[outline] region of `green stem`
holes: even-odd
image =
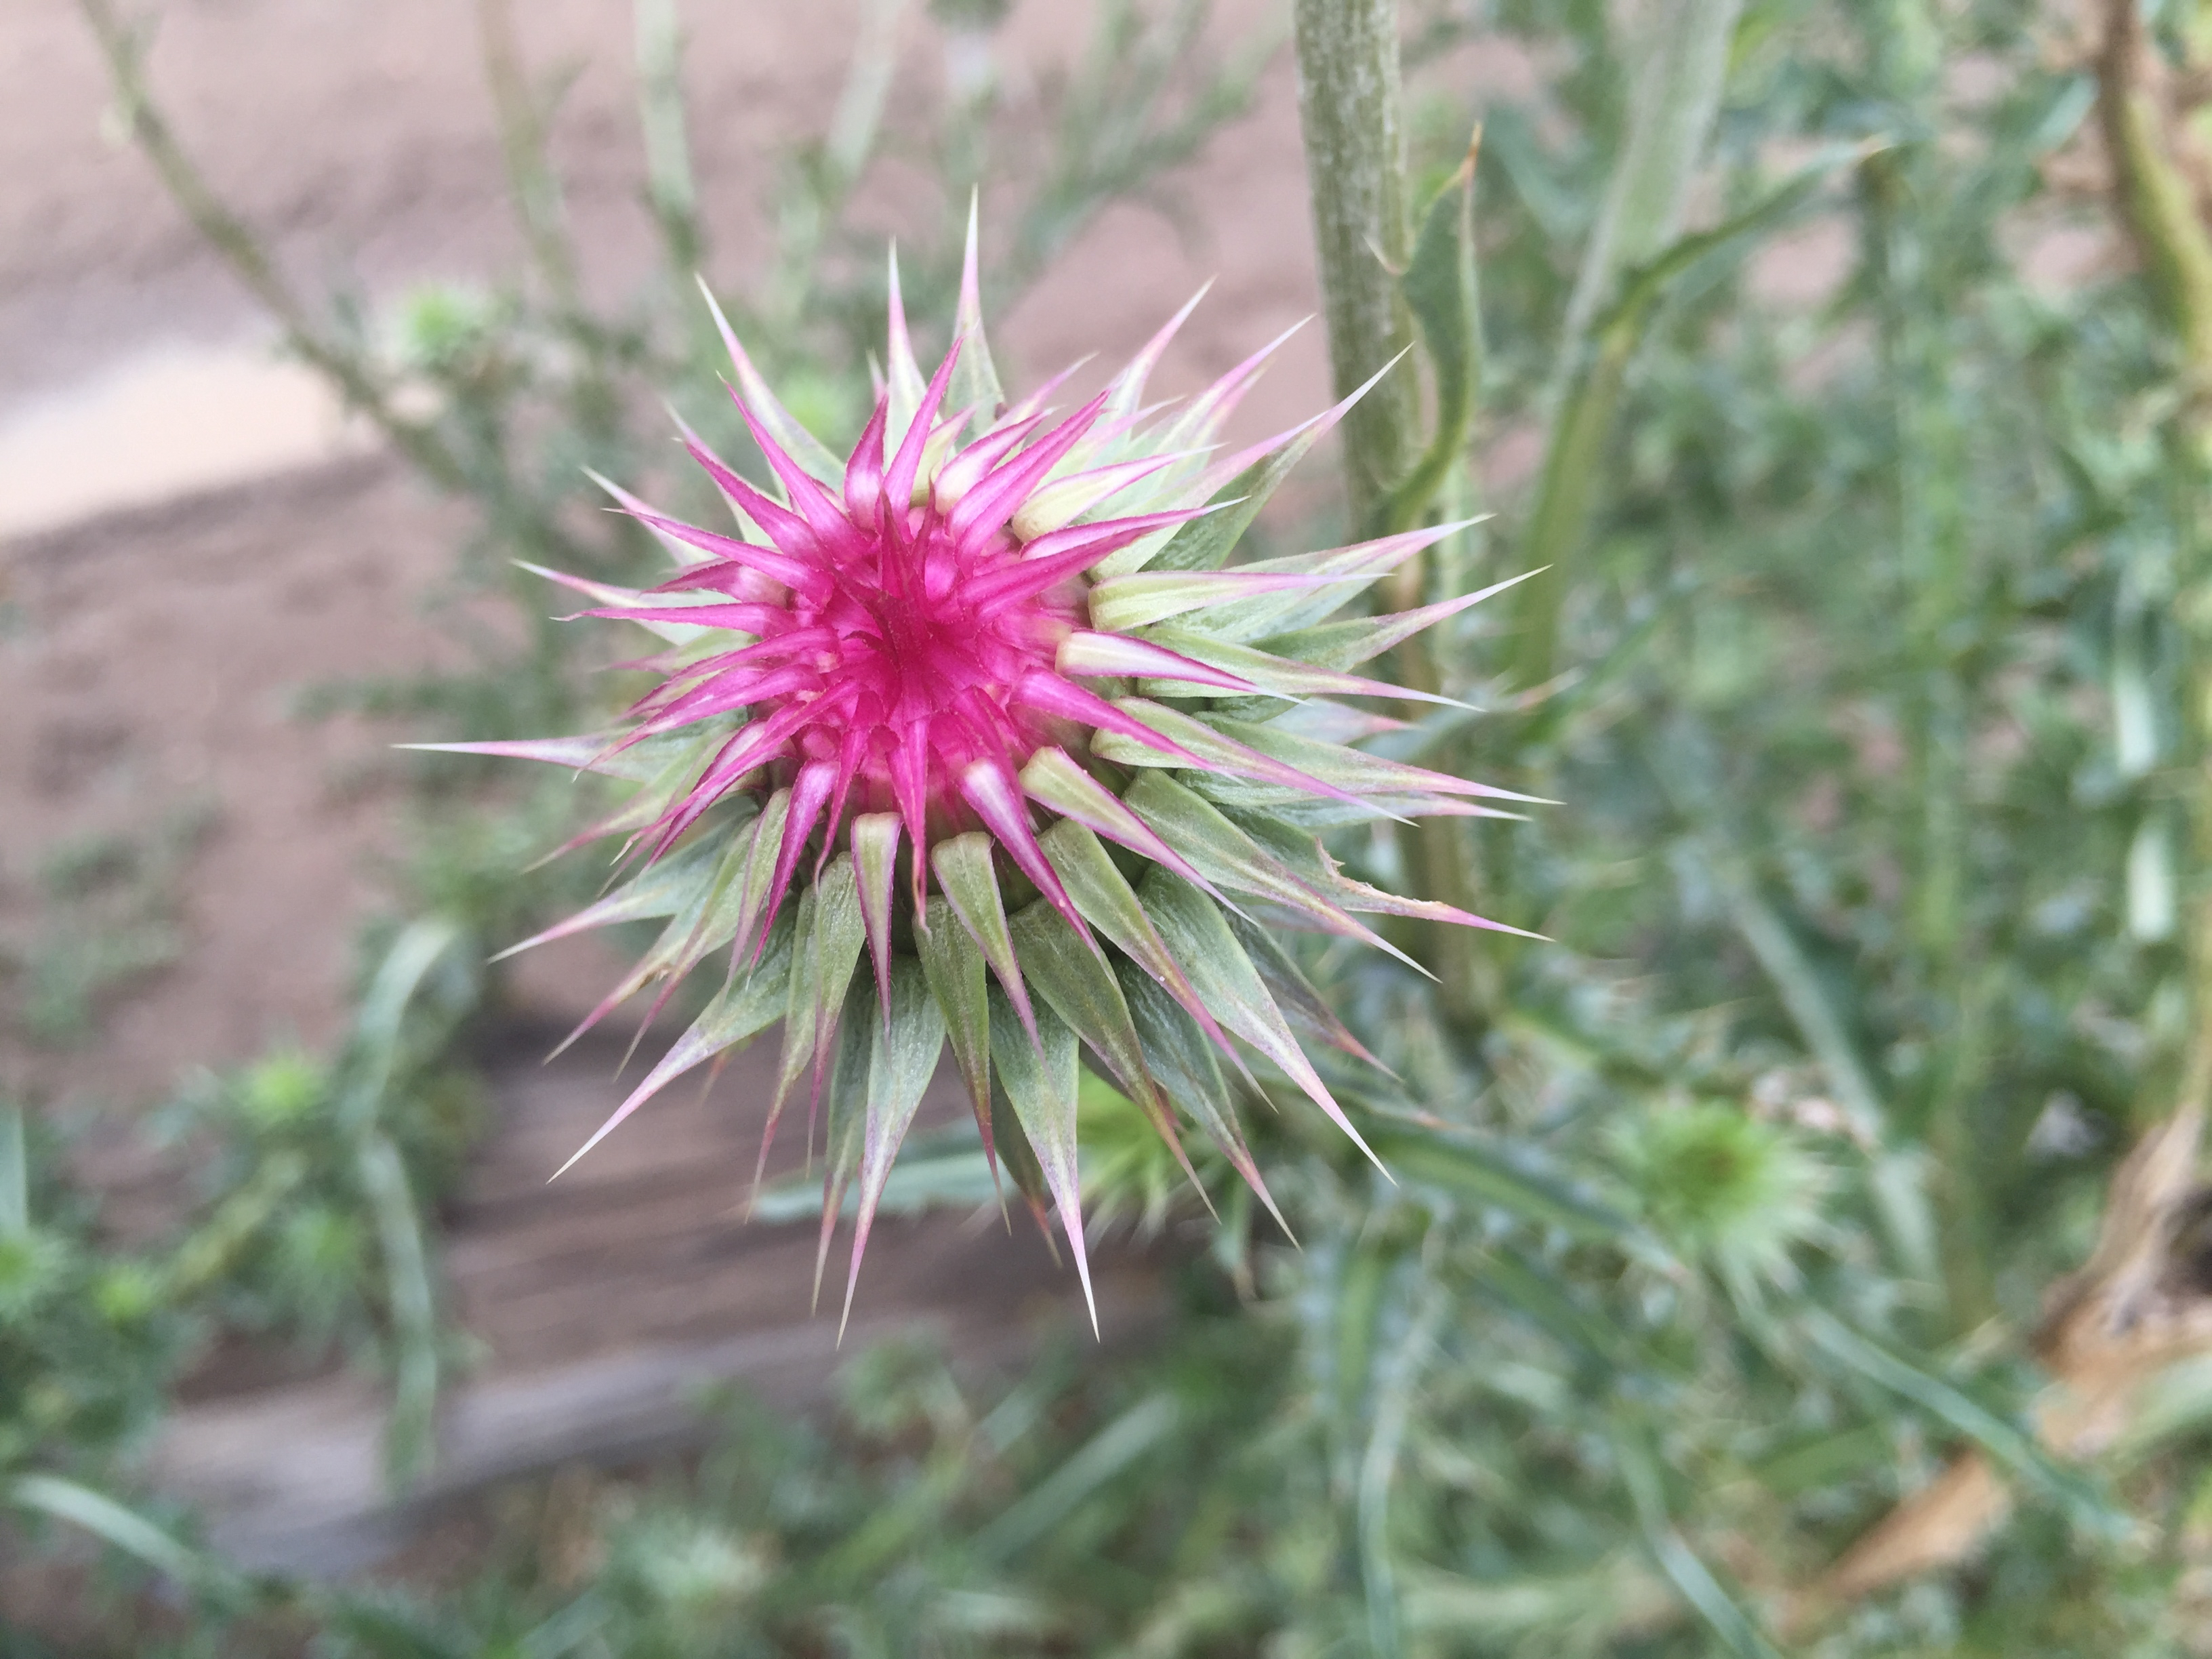
[[[1396,0],[1297,0],[1294,12],[1300,110],[1333,379],[1339,398],[1348,395],[1407,346],[1411,333],[1395,274],[1405,266],[1408,248],[1404,186]],[[1349,506],[1355,526],[1368,525],[1417,448],[1414,378],[1409,371],[1389,377],[1346,416],[1341,428]]]
[[[441,488],[458,492],[465,487],[465,470],[431,430],[397,413],[384,380],[358,353],[318,325],[248,227],[217,198],[184,151],[152,100],[144,73],[143,38],[118,15],[111,0],[79,0],[80,8],[105,61],[121,125],[192,227],[279,326],[287,349],[329,379],[343,398]]]
[[[2190,147],[2193,134],[2167,125],[2154,89],[2158,76],[2136,0],[2103,0],[2104,37],[2097,60],[2099,115],[2112,168],[2112,210],[2134,244],[2175,338],[2186,398],[2177,417],[2172,448],[2180,503],[2174,514],[2182,593],[2175,612],[2185,623],[2188,708],[2185,726],[2194,739],[2192,787],[2187,799],[2193,820],[2193,866],[2188,887],[2192,908],[2187,921],[2188,1031],[2174,1070],[2156,1081],[2159,1101],[2143,1113],[2147,1121],[2165,1114],[2200,1121],[2212,1103],[2212,896],[2205,880],[2212,867],[2212,556],[2192,511],[2212,467],[2212,235],[2197,209],[2201,160]],[[2190,32],[2191,70],[2200,69],[2204,33],[2201,23]]]
[[[705,239],[698,215],[681,79],[683,35],[675,0],[635,0],[635,58],[639,90],[641,129],[647,163],[647,194],[659,226],[672,276],[680,285],[702,265]],[[701,308],[692,304],[686,308],[696,316]]]
[[[613,390],[602,370],[601,331],[585,307],[577,264],[558,177],[550,162],[544,103],[529,79],[513,15],[513,0],[477,0],[480,49],[517,220],[555,319],[581,347],[573,404],[579,427],[599,446],[608,444],[619,427],[619,407]]]
[[[1555,678],[1560,605],[1596,498],[1599,460],[1612,429],[1628,362],[1641,331],[1616,309],[1626,276],[1656,259],[1675,237],[1684,204],[1719,106],[1741,0],[1655,0],[1629,43],[1625,60],[1641,65],[1632,88],[1630,118],[1601,213],[1587,246],[1569,308],[1538,498],[1530,517],[1524,562],[1547,572],[1522,585],[1516,609],[1516,678],[1525,689],[1543,686]]]
[[[1398,280],[1411,251],[1404,189],[1397,0],[1297,0],[1294,15],[1301,117],[1333,378],[1339,398],[1347,396],[1410,344],[1412,325]],[[1348,413],[1341,428],[1348,508],[1359,533],[1376,533],[1420,447],[1415,377],[1409,369],[1387,377]],[[1407,854],[1422,896],[1471,909],[1470,850],[1461,825],[1444,819],[1419,824],[1407,837]],[[1466,931],[1443,923],[1424,927],[1426,964],[1437,977],[1443,1009],[1456,1023],[1474,1022],[1482,1005],[1480,957]],[[1396,653],[1399,676],[1411,690],[1440,691],[1441,675],[1424,640],[1409,642]],[[1395,576],[1389,601],[1400,609],[1419,603],[1427,586],[1427,560],[1410,560]]]

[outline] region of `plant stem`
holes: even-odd
[[[2205,878],[2212,870],[2212,553],[2197,524],[2193,508],[2212,470],[2212,234],[2197,211],[2203,158],[2159,96],[2160,74],[2136,0],[2104,0],[2104,37],[2096,61],[2099,116],[2112,168],[2112,210],[2132,241],[2175,338],[2185,393],[2169,448],[2176,478],[2175,528],[2180,596],[2175,612],[2183,623],[2188,707],[2183,725],[2193,738],[2194,775],[2188,799],[2193,822],[2193,866],[2185,887],[2193,912],[2186,922],[2189,1030],[2175,1073],[2160,1081],[2174,1098],[2144,1115],[2200,1117],[2212,1102],[2212,895]],[[2192,31],[2191,70],[2201,69],[2202,31]]]
[[[698,215],[681,77],[683,34],[675,0],[635,0],[634,16],[641,128],[647,162],[647,193],[659,226],[672,278],[680,283],[700,267],[704,252],[703,229]],[[686,307],[696,316],[698,307]]]
[[[1729,53],[1742,0],[1652,0],[1627,45],[1626,61],[1642,65],[1632,88],[1630,118],[1602,208],[1587,246],[1570,305],[1556,378],[1546,459],[1526,540],[1525,563],[1548,570],[1522,586],[1516,608],[1516,677],[1523,688],[1542,687],[1555,678],[1560,606],[1596,495],[1597,465],[1613,427],[1628,361],[1642,330],[1612,314],[1626,276],[1659,256],[1676,235],[1686,196],[1720,105]]]
[[[1295,20],[1301,117],[1334,383],[1340,398],[1348,395],[1411,343],[1410,319],[1398,280],[1409,258],[1396,0],[1297,0]],[[1391,495],[1420,451],[1416,379],[1409,368],[1386,378],[1349,412],[1341,428],[1349,511],[1358,533],[1379,533]],[[1449,819],[1424,822],[1405,837],[1407,860],[1422,897],[1471,908],[1471,860],[1464,827]],[[1482,1005],[1481,961],[1468,930],[1443,922],[1426,926],[1424,957],[1438,981],[1444,1014],[1462,1025],[1477,1021]],[[1400,678],[1411,690],[1437,693],[1443,678],[1424,641],[1410,641],[1396,653]],[[1427,560],[1411,560],[1395,575],[1389,602],[1403,609],[1425,598]]]
[[[1410,331],[1395,277],[1407,258],[1396,0],[1296,0],[1295,21],[1300,113],[1334,382],[1338,398],[1346,397],[1409,344]],[[1414,378],[1408,371],[1387,378],[1347,415],[1341,428],[1349,505],[1354,525],[1365,526],[1417,448]]]
[[[120,124],[192,227],[278,325],[288,349],[329,379],[344,398],[441,489],[458,491],[465,487],[465,470],[428,427],[398,415],[389,398],[389,389],[359,353],[316,324],[249,228],[216,196],[184,151],[152,100],[144,74],[143,39],[118,15],[110,0],[79,0],[80,9],[105,59]]]

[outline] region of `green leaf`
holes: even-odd
[[[1810,1308],[1798,1322],[1815,1346],[1860,1375],[1929,1412],[2059,1505],[2074,1521],[2102,1528],[2112,1522],[2111,1510],[2086,1478],[2056,1463],[2024,1430],[1995,1414],[1955,1387],[1857,1333],[1824,1309]]]
[[[386,1478],[401,1489],[428,1470],[434,1455],[435,1410],[441,1370],[435,1301],[421,1215],[405,1167],[391,1138],[373,1127],[366,1129],[356,1158],[357,1174],[374,1220],[395,1355],[392,1406],[385,1436]]]
[[[747,1041],[787,1012],[794,972],[793,938],[809,908],[804,898],[799,905],[786,907],[771,929],[759,960],[742,978],[730,981],[621,1105],[555,1175],[563,1174],[634,1111],[677,1077]]]
[[[29,1176],[25,1115],[20,1107],[0,1109],[0,1241],[27,1237],[30,1230]]]
[[[942,894],[928,899],[924,926],[915,940],[928,986],[945,1018],[954,1056],[968,1091],[985,1152],[995,1184],[998,1167],[991,1121],[988,1001],[986,964],[981,951]]]
[[[1258,1049],[1313,1100],[1380,1169],[1382,1164],[1342,1111],[1305,1057],[1260,977],[1212,899],[1171,873],[1156,867],[1146,876],[1139,889],[1147,910],[1201,997],[1224,1025]]]
[[[1463,461],[1480,383],[1483,347],[1473,220],[1476,161],[1480,136],[1479,128],[1464,161],[1425,208],[1413,253],[1398,285],[1419,327],[1434,387],[1435,424],[1428,447],[1408,474],[1394,487],[1382,506],[1380,514],[1386,530],[1401,530],[1415,524],[1433,501],[1451,469]]]
[[[1659,1459],[1641,1432],[1625,1429],[1615,1437],[1616,1455],[1647,1544],[1662,1571],[1737,1659],[1781,1659],[1750,1616],[1684,1540],[1667,1513]]]
[[[978,192],[971,191],[961,286],[955,321],[955,337],[963,343],[948,390],[948,407],[955,411],[977,408],[981,422],[987,426],[1006,398],[986,337],[980,295],[978,218]]]
[[[812,1065],[814,1098],[818,1101],[835,1050],[833,1045],[864,940],[865,927],[851,855],[840,854],[806,890],[799,921],[795,969],[790,978],[781,1065],[763,1136],[761,1159],[763,1167],[782,1110],[800,1073]]]
[[[992,836],[982,831],[972,831],[937,843],[931,851],[931,866],[954,913],[988,963],[1024,1030],[1030,1029],[1032,1015],[994,870]]]
[[[1115,963],[1115,970],[1144,1048],[1147,1066],[1173,1101],[1203,1128],[1219,1151],[1265,1205],[1287,1237],[1292,1234],[1261,1177],[1236,1117],[1232,1096],[1218,1066],[1216,1048],[1187,1009],[1132,961]]]
[[[1292,1028],[1303,1036],[1328,1045],[1389,1072],[1342,1023],[1272,933],[1247,917],[1232,914],[1224,918]]]
[[[1014,943],[1030,981],[1054,1011],[1103,1060],[1175,1153],[1195,1188],[1200,1184],[1176,1133],[1172,1115],[1145,1065],[1145,1056],[1118,981],[1096,943],[1079,936],[1053,905],[1041,899],[1024,908],[1011,921]],[[1063,856],[1073,841],[1062,840]],[[1085,835],[1080,826],[1062,824]]]
[[[35,1474],[19,1476],[5,1488],[9,1501],[21,1509],[40,1512],[74,1525],[187,1587],[214,1587],[228,1580],[228,1573],[219,1563],[192,1550],[161,1527],[113,1498],[71,1480],[50,1474]]]
[[[991,1028],[997,1080],[1036,1159],[1044,1185],[1050,1193],[1074,1261],[1097,1335],[1097,1312],[1085,1247],[1077,1142],[1078,1038],[1046,1001],[1035,1008],[1035,1040],[1022,1030],[1000,992],[994,992]],[[1010,1170],[1018,1170],[1009,1146],[1006,1161]]]
[[[1581,1365],[1595,1374],[1608,1375],[1622,1368],[1620,1331],[1604,1314],[1589,1308],[1547,1267],[1502,1249],[1488,1253],[1473,1279],[1474,1288],[1490,1301],[1522,1316],[1560,1344]]]
[[[1342,908],[1313,891],[1215,806],[1162,771],[1142,772],[1123,794],[1125,803],[1211,883],[1276,902],[1310,917],[1324,930],[1377,946],[1405,958],[1396,950]]]
[[[1621,1243],[1632,1237],[1635,1228],[1626,1218],[1579,1194],[1559,1178],[1465,1131],[1444,1131],[1394,1120],[1376,1125],[1373,1138],[1377,1149],[1402,1178],[1509,1211],[1588,1241]]]
[[[1114,1419],[1039,1484],[991,1521],[975,1538],[973,1548],[981,1559],[995,1562],[1011,1558],[1060,1528],[1104,1486],[1168,1440],[1181,1423],[1182,1411],[1173,1394],[1164,1391],[1152,1394]]]
[[[890,965],[886,1019],[874,1032],[869,1065],[859,1187],[859,1206],[840,1336],[849,1316],[859,1271],[872,1221],[893,1162],[934,1073],[945,1042],[946,1024],[919,962],[900,957]]]

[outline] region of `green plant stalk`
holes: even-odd
[[[251,231],[210,190],[153,103],[143,67],[144,40],[118,15],[110,0],[79,0],[80,9],[105,60],[120,128],[151,165],[164,188],[195,229],[278,325],[288,349],[319,372],[408,459],[442,489],[457,491],[465,487],[465,471],[428,427],[400,416],[392,402],[390,387],[355,353],[317,325]]]
[[[586,307],[560,184],[549,159],[545,101],[529,80],[514,23],[512,0],[477,0],[480,50],[516,218],[556,319],[580,345],[573,410],[580,428],[597,445],[611,441],[620,423],[618,403],[603,370],[600,330]]]
[[[1522,541],[1522,565],[1544,572],[1522,584],[1515,617],[1514,678],[1525,691],[1538,691],[1556,678],[1557,642],[1560,611],[1573,556],[1583,541],[1597,496],[1600,465],[1613,428],[1628,365],[1641,335],[1641,316],[1618,315],[1600,335],[1583,369],[1571,386],[1550,431],[1536,496]]]
[[[635,0],[634,19],[641,131],[646,159],[647,194],[659,228],[671,276],[679,283],[701,267],[705,253],[704,229],[698,215],[681,78],[683,34],[676,0]],[[686,311],[696,316],[700,307],[687,305]]]
[[[2136,0],[2104,0],[2104,37],[2096,63],[2099,118],[2112,168],[2112,210],[2137,250],[2150,285],[2173,332],[2187,396],[2177,416],[2177,460],[2185,502],[2173,515],[2182,544],[2180,604],[2187,653],[2185,726],[2196,738],[2191,810],[2194,867],[2186,884],[2191,909],[2185,925],[2190,1020],[2170,1102],[2147,1100],[2142,1115],[2146,1126],[2167,1114],[2201,1121],[2212,1103],[2212,556],[2192,511],[2212,473],[2212,234],[2197,211],[2197,193],[2179,147],[2185,136],[2166,128],[2152,91],[2151,46]],[[2192,32],[2191,47],[2201,48],[2202,24]]]
[[[1297,0],[1294,14],[1300,113],[1334,386],[1339,398],[1348,395],[1411,343],[1410,325],[1396,283],[1408,256],[1396,0]],[[1355,526],[1368,526],[1418,449],[1414,378],[1409,370],[1389,377],[1348,413],[1340,428],[1350,513]]]
[[[106,64],[118,121],[186,220],[278,326],[285,348],[325,378],[349,409],[360,412],[402,456],[436,488],[451,495],[476,496],[502,542],[541,562],[574,569],[593,569],[604,562],[566,532],[520,483],[498,420],[463,407],[444,420],[416,420],[400,412],[391,378],[357,345],[315,319],[249,226],[214,192],[156,106],[145,74],[143,33],[121,18],[112,0],[79,0],[80,9]],[[532,670],[543,680],[563,663],[568,645],[528,574],[511,569],[507,585],[529,623]]]
[[[1301,122],[1335,395],[1347,396],[1411,344],[1411,320],[1398,279],[1411,258],[1405,190],[1396,0],[1298,0],[1294,15]],[[1346,416],[1341,430],[1348,509],[1361,533],[1379,533],[1392,515],[1416,520],[1431,503],[1397,493],[1420,453],[1415,378],[1409,367],[1382,380]],[[1425,898],[1470,909],[1473,884],[1467,836],[1452,820],[1419,824],[1405,839],[1414,884]],[[1437,977],[1443,1011],[1457,1024],[1478,1018],[1482,1000],[1479,954],[1463,929],[1432,923],[1423,928],[1425,963]],[[1397,652],[1398,672],[1410,690],[1440,692],[1442,676],[1424,641]],[[1398,605],[1419,604],[1427,585],[1425,555],[1396,572],[1390,599]]]
[[[1896,459],[1897,585],[1906,625],[1907,696],[1906,738],[1919,813],[1909,902],[1911,932],[1927,993],[1947,1010],[1914,1127],[1939,1157],[1945,1201],[1939,1210],[1945,1284],[1951,1317],[1959,1328],[1973,1328],[1996,1312],[1994,1265],[1987,1260],[1981,1162],[1970,1113],[1986,1077],[1984,1006],[1966,910],[1969,809],[1966,791],[1973,688],[1954,647],[1954,635],[1971,621],[1966,529],[1960,482],[1967,465],[1964,435],[1946,376],[1940,305],[1911,218],[1913,151],[1895,149],[1871,157],[1862,170],[1871,267],[1877,283]],[[1908,94],[1922,92],[1939,66],[1932,55],[1895,51],[1893,76]],[[1895,8],[1884,40],[1911,40],[1932,34],[1930,27],[1899,26]]]
[[[1689,188],[1718,110],[1741,0],[1656,0],[1638,27],[1630,59],[1643,64],[1632,89],[1630,120],[1601,213],[1588,243],[1568,313],[1537,499],[1528,520],[1522,564],[1549,570],[1523,585],[1516,608],[1515,677],[1524,690],[1546,686],[1555,678],[1560,607],[1595,500],[1598,463],[1612,430],[1627,365],[1642,329],[1626,331],[1617,302],[1626,274],[1657,258],[1674,239]]]
[[[2212,386],[2212,236],[2197,216],[2193,182],[2172,148],[2151,90],[2150,45],[2135,0],[2103,0],[2104,40],[2097,59],[2098,116],[2113,170],[2112,202],[2116,216],[2137,252],[2148,281],[2174,331],[2198,409],[2191,420],[2201,441],[2212,431],[2201,404]]]

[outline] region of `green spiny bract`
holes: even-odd
[[[738,476],[687,431],[687,446],[728,501],[734,535],[682,524],[607,486],[674,556],[677,575],[647,592],[556,577],[665,642],[649,665],[664,678],[618,730],[566,738],[453,746],[580,767],[635,785],[624,806],[580,840],[622,834],[633,871],[607,897],[526,945],[625,920],[667,918],[663,936],[585,1024],[658,981],[663,994],[711,954],[727,955],[724,988],[584,1150],[674,1079],[783,1020],[781,1071],[761,1152],[796,1095],[828,1117],[823,1250],[849,1188],[859,1188],[846,1308],[887,1174],[947,1042],[964,1079],[987,1153],[1012,1170],[1042,1222],[1055,1210],[1088,1293],[1076,1149],[1078,1054],[1087,1048],[1188,1167],[1176,1113],[1196,1123],[1273,1209],[1237,1119],[1230,1080],[1256,1052],[1367,1148],[1301,1049],[1284,1007],[1352,1053],[1363,1052],[1255,924],[1299,926],[1382,946],[1364,915],[1497,927],[1450,906],[1395,896],[1343,877],[1316,840],[1322,830],[1387,817],[1498,812],[1481,800],[1525,799],[1346,746],[1398,723],[1329,700],[1419,696],[1350,671],[1491,591],[1395,615],[1328,620],[1365,587],[1462,526],[1441,525],[1347,548],[1231,566],[1229,555],[1270,492],[1354,399],[1261,444],[1220,457],[1215,434],[1275,348],[1268,346],[1183,405],[1145,406],[1145,385],[1188,306],[1096,398],[1051,424],[1043,389],[1009,406],[982,334],[972,224],[953,349],[927,381],[914,358],[892,264],[887,381],[854,454],[841,462],[779,403],[715,308],[735,370],[737,404],[777,481],[773,495]]]

